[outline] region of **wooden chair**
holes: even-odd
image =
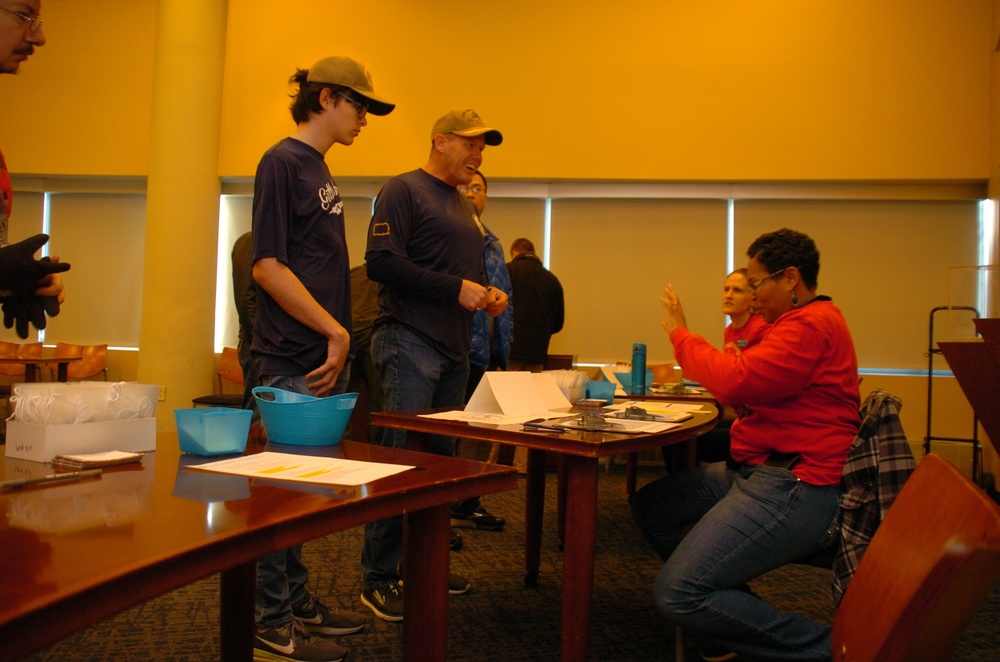
[[[946,660],[1000,574],[1000,508],[988,495],[942,457],[931,454],[922,459],[892,505],[866,551],[835,615],[831,637],[834,661]]]
[[[544,370],[572,370],[576,361],[576,355],[560,354],[548,354],[544,366]]]
[[[76,381],[92,379],[99,374],[106,382],[108,378],[107,371],[107,357],[108,345],[81,345],[61,342],[57,342],[52,354],[53,358],[68,358],[81,357],[81,361],[67,364],[67,379]],[[48,365],[52,381],[56,381],[58,364],[54,363]]]
[[[3,379],[3,383],[0,383],[0,397],[3,401],[4,407],[4,420],[9,416],[9,399],[12,393],[12,385],[24,380],[26,369],[25,364],[0,364],[0,375]],[[0,341],[0,357],[9,358],[37,358],[41,357],[42,342],[22,343],[16,343],[4,341]]]
[[[213,394],[196,397],[191,402],[196,406],[217,406],[235,408],[242,408],[244,379],[236,348],[224,347],[216,363],[215,369],[216,379],[216,389]],[[234,384],[240,387],[239,392],[234,392],[231,387],[227,388],[227,384]]]
[[[948,659],[965,629],[1000,576],[1000,506],[953,465],[936,454],[925,455],[905,483],[870,542],[846,590],[835,615],[830,637],[833,662],[869,662],[936,661]],[[676,626],[675,662],[684,661],[683,627]]]

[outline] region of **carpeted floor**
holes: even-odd
[[[561,562],[555,526],[555,476],[547,478],[547,499],[540,586],[527,589],[523,583],[524,494],[523,489],[485,497],[484,502],[491,511],[509,519],[505,532],[482,532],[463,528],[464,548],[451,556],[452,570],[472,578],[474,588],[466,595],[450,597],[449,659],[473,662],[558,660]],[[650,586],[660,564],[631,521],[626,503],[624,471],[619,465],[600,479],[597,559],[589,651],[591,660],[672,661],[675,629],[658,615],[651,601]],[[184,661],[218,659],[218,579],[216,575],[146,603],[66,639],[26,660]],[[363,531],[359,528],[306,544],[312,587],[330,603],[366,612],[358,598],[361,588],[359,562]],[[829,623],[833,614],[830,604],[828,571],[802,566],[786,566],[752,583],[755,592],[781,607]],[[1000,587],[995,587],[952,658],[957,661],[1000,660]],[[341,644],[350,647],[354,662],[392,662],[400,659],[400,626],[373,617],[361,633],[341,638]],[[640,467],[640,485],[660,475],[663,471],[653,467]],[[686,636],[687,660],[697,660],[698,638]]]

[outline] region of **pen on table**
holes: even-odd
[[[533,429],[557,432],[561,433],[566,431],[565,428],[547,425],[542,424],[534,421],[529,421],[522,423],[522,428],[529,428]]]
[[[52,483],[96,477],[101,476],[102,470],[100,469],[87,470],[54,474],[35,478],[15,479],[7,480],[0,482],[0,489],[14,489],[32,485]]]

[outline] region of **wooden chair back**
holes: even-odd
[[[576,355],[560,354],[548,354],[544,366],[544,370],[573,370],[576,359]]]
[[[647,365],[647,369],[653,373],[653,383],[660,384],[675,383],[678,381],[674,372],[675,363],[664,363],[662,364],[653,364]]]
[[[193,405],[218,406],[236,408],[242,407],[244,377],[240,363],[237,349],[232,347],[225,347],[215,363],[215,388],[212,394],[197,397],[192,400]]]
[[[67,379],[72,380],[87,380],[100,374],[107,381],[107,344],[97,345],[80,345],[69,343],[57,342],[52,354],[53,358],[64,358],[81,357],[82,361],[68,364],[67,369]],[[50,364],[49,367],[54,376],[58,364]]]
[[[901,490],[866,551],[836,613],[830,638],[834,662],[851,661],[946,660],[1000,574],[1000,506],[942,457],[931,454],[924,457]]]
[[[239,360],[237,349],[232,347],[224,347],[216,364],[216,373],[220,381],[218,385],[220,394],[225,391],[221,380],[225,380],[241,386],[245,383],[242,369]]]

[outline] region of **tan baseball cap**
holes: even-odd
[[[394,104],[375,94],[371,75],[367,68],[359,62],[351,58],[342,56],[330,56],[322,59],[313,64],[308,70],[307,81],[312,82],[343,86],[350,89],[360,96],[368,100],[368,112],[374,115],[381,116],[387,115],[395,108]]]
[[[470,108],[457,108],[451,110],[436,121],[432,130],[431,137],[432,141],[436,135],[453,133],[460,136],[467,137],[485,135],[485,144],[495,146],[502,144],[503,136],[498,130],[486,126],[484,122],[477,112]]]

